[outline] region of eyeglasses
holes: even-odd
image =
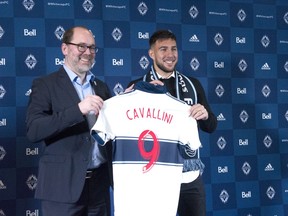
[[[87,45],[82,43],[78,44],[73,43],[69,42],[65,43],[68,44],[72,45],[77,46],[79,52],[84,52],[88,49],[86,48],[89,48],[89,51],[93,54],[97,53],[98,52],[98,48],[94,45],[88,46]]]

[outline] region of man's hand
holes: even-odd
[[[196,105],[192,105],[190,109],[190,116],[196,119],[197,120],[207,120],[209,116],[208,117],[208,113],[204,106],[200,104],[194,104]]]
[[[96,116],[97,114],[98,116],[99,112],[103,105],[103,101],[102,98],[96,95],[87,95],[79,104],[78,102],[78,106],[83,115],[85,115],[91,112],[94,112]]]

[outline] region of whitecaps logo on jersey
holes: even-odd
[[[219,196],[219,197],[222,202],[223,204],[224,202],[224,204],[228,202],[229,198],[229,196],[228,192],[224,189],[225,190],[222,190]]]
[[[30,70],[34,69],[37,63],[37,61],[35,57],[31,54],[30,54],[26,57],[25,62],[25,63],[29,69],[32,69]]]
[[[268,36],[266,35],[264,35],[261,40],[261,45],[262,43],[263,47],[267,48],[269,46],[270,42],[270,40]]]
[[[83,9],[84,7],[85,12],[90,13],[92,10],[94,6],[92,2],[89,0],[85,0],[82,5]]]
[[[142,56],[140,60],[139,59],[139,63],[142,69],[145,69],[143,70],[147,69],[150,63],[148,58],[146,56]]]
[[[33,0],[24,0],[22,3],[25,8],[27,11],[31,11],[33,8],[35,4]]]
[[[251,167],[249,163],[245,161],[242,166],[242,170],[245,175],[248,175],[250,173],[251,169]]]
[[[224,137],[220,136],[222,137],[219,137],[217,141],[217,146],[218,144],[219,149],[223,150],[226,146],[227,143]]]
[[[267,97],[265,98],[269,97],[269,96],[271,92],[271,90],[268,85],[264,85],[261,91],[264,97]]]
[[[246,14],[244,10],[242,9],[240,9],[237,14],[238,19],[242,22],[246,19]]]
[[[57,39],[61,41],[65,32],[64,28],[62,26],[58,26],[54,32],[55,35]]]
[[[219,46],[223,43],[224,39],[222,35],[219,33],[217,33],[214,37],[214,39],[215,43]]]
[[[120,41],[123,35],[121,31],[117,26],[116,29],[115,27],[111,34],[113,38],[116,42]]]
[[[288,61],[286,61],[284,65],[284,68],[287,73],[288,71]]]
[[[241,59],[238,64],[238,67],[241,72],[243,72],[247,69],[248,65],[246,61],[243,59]]]
[[[224,87],[220,84],[218,84],[215,89],[215,92],[218,97],[222,97],[225,91]]]
[[[269,186],[266,192],[267,197],[272,200],[274,197],[276,193],[273,187],[271,186]]]
[[[190,9],[189,12],[190,16],[194,19],[198,16],[199,12],[197,8],[195,8],[197,7],[193,5]]]
[[[123,86],[119,83],[117,83],[113,89],[114,94],[117,95],[118,95],[124,92],[124,90]]]
[[[0,160],[3,160],[4,156],[5,158],[6,153],[5,148],[4,150],[3,146],[0,146]]]
[[[140,14],[143,16],[147,13],[148,9],[147,5],[143,2],[141,2],[138,6],[137,8]]]
[[[37,184],[37,180],[36,176],[32,174],[32,175],[29,176],[26,182],[27,185],[30,190],[34,190],[36,188]]]
[[[6,92],[5,88],[1,85],[0,86],[0,99],[3,99],[6,93]]]
[[[249,118],[249,117],[248,113],[244,110],[242,111],[241,112],[239,116],[240,120],[244,123],[246,123]]]
[[[284,20],[287,25],[288,23],[288,12],[286,12],[283,17]]]
[[[268,135],[266,135],[263,140],[263,142],[266,147],[266,148],[270,148],[273,142],[272,138]]]
[[[196,57],[192,58],[192,60],[190,61],[190,65],[193,71],[194,69],[194,71],[198,70],[199,66],[200,68],[200,63]]]
[[[5,32],[3,28],[0,26],[0,40],[2,38]]]

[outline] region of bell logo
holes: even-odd
[[[64,60],[58,59],[60,58],[55,58],[55,64],[56,66],[61,65],[65,64],[64,63]]]
[[[123,59],[118,60],[116,59],[112,59],[112,65],[115,66],[113,65],[118,66],[123,66],[124,64],[124,63]]]
[[[252,195],[251,191],[245,192],[243,190],[242,195],[243,200],[245,198],[251,198],[252,196]]]
[[[31,148],[26,148],[26,153],[27,157],[29,155],[38,155],[39,153],[39,152],[38,148],[30,149]]]
[[[36,36],[37,34],[36,29],[32,29],[30,32],[28,29],[24,29],[24,36]]]
[[[219,165],[218,169],[218,173],[228,173],[228,166],[220,167]]]
[[[247,94],[247,89],[246,88],[240,89],[242,88],[237,88],[237,94],[243,94],[241,95]]]
[[[141,39],[149,39],[149,34],[147,31],[146,33],[138,32],[138,38]]]
[[[248,142],[249,144],[248,139],[242,140],[243,139],[239,139],[239,146],[248,146]]]
[[[39,216],[39,210],[37,209],[34,211],[26,210],[26,216]]]

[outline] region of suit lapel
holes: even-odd
[[[58,79],[59,85],[63,90],[65,92],[69,95],[70,95],[72,100],[76,103],[79,103],[80,101],[80,99],[68,75],[63,67],[62,66],[59,70],[59,75]]]

